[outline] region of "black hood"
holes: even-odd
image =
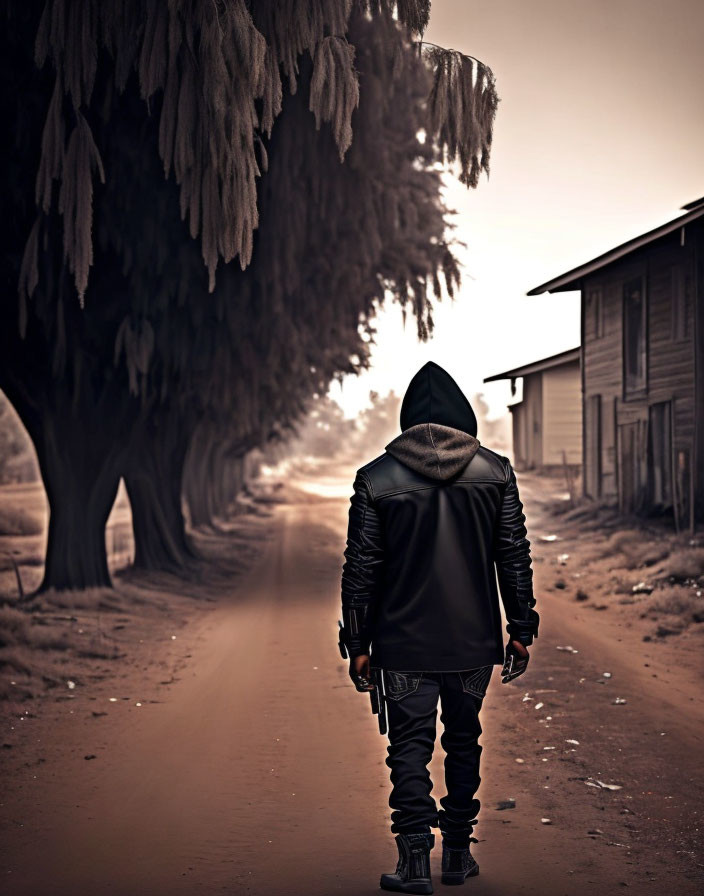
[[[422,423],[434,423],[460,430],[474,437],[477,437],[477,419],[469,402],[455,381],[442,367],[431,361],[426,363],[413,377],[405,394],[401,409],[400,424],[403,431]]]
[[[412,469],[433,479],[450,479],[464,469],[479,448],[476,417],[469,402],[451,376],[435,362],[428,362],[413,377],[404,397],[401,410],[401,434],[386,446],[387,452]]]

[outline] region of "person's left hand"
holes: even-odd
[[[517,640],[510,640],[506,647],[504,664],[501,671],[502,681],[505,684],[525,673],[529,660],[529,652],[526,646]]]
[[[370,656],[366,654],[355,657],[350,661],[349,674],[357,690],[364,693],[374,690],[375,685],[371,683],[370,676]]]

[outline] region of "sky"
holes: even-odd
[[[495,124],[490,177],[483,175],[477,190],[466,189],[448,170],[445,193],[447,205],[457,211],[455,236],[468,247],[455,250],[462,264],[463,283],[454,300],[435,304],[435,336],[426,344],[417,343],[415,321],[409,317],[404,331],[399,306],[389,303],[377,318],[378,333],[370,371],[332,385],[330,393],[351,417],[368,403],[369,390],[402,394],[415,371],[429,359],[445,367],[468,395],[484,392],[493,417],[502,414],[511,398],[508,383],[482,384],[485,377],[579,345],[579,292],[526,297],[530,289],[631,238],[678,216],[682,205],[704,195],[704,1],[689,0],[434,0],[425,40],[479,57],[493,69],[500,101]]]

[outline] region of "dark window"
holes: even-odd
[[[593,395],[588,397],[585,408],[586,412],[586,473],[585,492],[590,497],[596,499],[601,496],[602,456],[601,458],[602,445],[601,395]]]
[[[597,288],[588,290],[586,304],[586,335],[587,339],[597,339],[603,337],[603,301],[601,288]]]
[[[674,503],[676,528],[692,525],[691,512],[691,478],[690,455],[688,449],[678,449],[676,459],[675,498]]]
[[[687,310],[685,286],[685,273],[683,267],[679,265],[676,265],[671,268],[671,296],[672,318],[672,338],[676,341],[687,339]]]
[[[647,468],[646,460],[647,456],[647,449],[645,441],[645,432],[647,425],[644,419],[618,425],[618,449],[619,467],[618,471],[619,493],[619,509],[625,513],[637,513],[641,511],[645,496],[645,488]]]
[[[643,278],[639,277],[624,284],[623,306],[624,397],[642,394],[646,391],[647,382],[646,329],[646,307]]]
[[[672,435],[671,430],[672,408],[670,401],[652,404],[649,409],[649,456],[648,473],[650,497],[650,503],[653,509],[664,509],[672,506]]]

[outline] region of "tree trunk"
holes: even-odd
[[[201,422],[194,432],[187,455],[184,477],[184,492],[189,512],[190,523],[194,527],[217,528],[217,520],[226,518],[234,501],[244,485],[246,443],[242,440],[230,443],[223,437],[223,430]]]
[[[39,590],[55,589],[60,590],[111,586],[105,543],[105,527],[119,486],[120,448],[99,426],[84,426],[68,415],[51,416],[47,410],[43,416],[41,438],[34,437],[40,468],[50,507],[49,527],[44,576]]]
[[[139,409],[138,401],[127,396],[120,378],[111,378],[98,391],[86,374],[79,383],[67,374],[59,380],[50,364],[41,330],[34,326],[24,341],[0,339],[0,348],[6,349],[2,367],[2,387],[21,419],[34,445],[49,505],[50,514],[44,573],[39,591],[111,587],[105,540],[105,527],[116,496],[124,456]]]
[[[227,514],[227,501],[225,481],[226,457],[226,447],[220,439],[213,447],[211,453],[211,462],[209,468],[206,472],[207,476],[207,486],[209,494],[209,503],[216,518],[222,520]]]
[[[242,490],[244,483],[244,459],[241,455],[227,458],[224,473],[224,486],[226,498],[226,505],[228,510],[233,505]]]
[[[135,546],[134,566],[139,569],[179,572],[196,556],[187,537],[182,509],[181,495],[184,465],[188,441],[184,436],[186,428],[179,415],[163,412],[149,417],[125,468],[124,478],[131,505]]]
[[[213,505],[212,474],[211,475],[215,445],[211,428],[204,424],[200,424],[193,433],[187,456],[184,478],[184,490],[188,506],[191,526],[195,528],[212,527],[214,523],[215,509]]]

